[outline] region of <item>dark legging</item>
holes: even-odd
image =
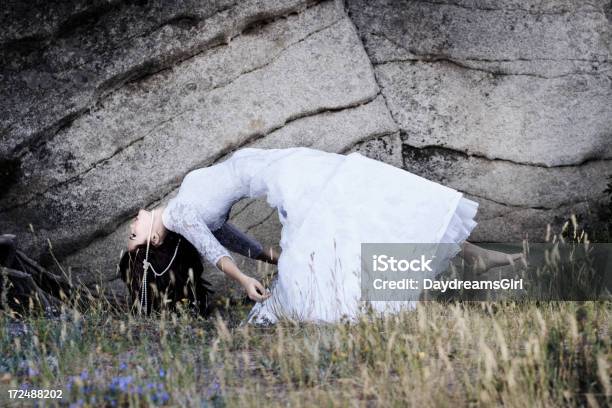
[[[225,222],[219,229],[212,231],[213,234],[220,243],[226,248],[231,251],[253,259],[259,259],[262,255],[264,251],[262,244],[253,238],[249,236],[228,222]]]

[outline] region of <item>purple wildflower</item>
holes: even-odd
[[[128,386],[131,382],[133,378],[132,376],[120,376],[118,377],[114,377],[111,382],[110,387],[110,389],[114,391],[118,388],[122,391],[126,391]]]

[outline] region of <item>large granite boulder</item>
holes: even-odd
[[[542,239],[548,223],[562,223],[573,211],[584,217],[602,200],[606,174],[612,173],[612,114],[610,2],[546,1],[355,1],[265,0],[229,1],[75,1],[38,3],[27,7],[15,1],[0,13],[3,29],[0,35],[0,173],[4,182],[0,197],[0,231],[18,234],[21,247],[47,267],[68,269],[86,284],[104,283],[113,293],[124,293],[115,265],[125,247],[127,226],[136,210],[167,202],[176,192],[187,171],[220,161],[237,148],[309,146],[332,152],[359,152],[458,189],[481,204],[473,240]],[[278,244],[280,226],[276,212],[260,200],[243,200],[233,207],[231,221],[269,246]],[[207,272],[220,293],[234,285],[208,264]],[[261,275],[272,268],[238,257],[245,272]]]
[[[405,168],[464,192],[481,205],[472,239],[483,241],[518,240],[527,236],[536,241],[544,238],[547,223],[559,224],[576,212],[585,222],[597,216],[596,207],[605,199],[606,176],[612,173],[612,3],[605,1],[586,2],[567,0],[533,1],[503,0],[498,1],[480,0],[432,1],[350,0],[348,13],[356,25],[373,64],[377,80],[392,115],[400,129]]]
[[[85,284],[116,280],[116,263],[126,243],[127,223],[138,209],[167,201],[176,191],[185,173],[225,158],[227,154],[242,146],[313,146],[330,151],[347,151],[356,144],[398,131],[375,82],[371,65],[351,21],[337,2],[311,3],[264,1],[222,6],[214,4],[189,21],[190,25],[170,23],[138,32],[138,40],[122,42],[112,36],[120,25],[139,30],[121,18],[134,11],[111,8],[96,18],[95,26],[110,36],[100,36],[89,58],[95,66],[110,65],[116,72],[101,67],[85,87],[68,79],[64,94],[71,92],[80,102],[75,116],[68,112],[67,99],[54,93],[32,95],[36,91],[14,90],[10,109],[18,110],[31,99],[43,98],[31,108],[37,110],[35,121],[28,110],[17,116],[9,114],[8,143],[2,147],[19,159],[18,178],[0,199],[0,228],[18,234],[24,247],[50,267],[55,266],[45,239],[50,239],[55,256],[65,268],[71,267]],[[237,204],[231,218],[242,228],[268,244],[276,244],[279,227],[272,210],[261,202]],[[89,50],[92,33],[75,32],[69,41]],[[12,84],[29,84],[22,66],[4,80]],[[163,10],[169,14],[158,21],[176,21],[178,11]],[[149,69],[158,55],[166,68]],[[58,112],[43,110],[42,103],[54,105]],[[194,6],[185,2],[183,12]],[[159,39],[161,29],[169,38]],[[113,90],[107,87],[112,76]]]

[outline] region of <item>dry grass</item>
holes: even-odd
[[[152,406],[156,405],[210,407],[237,406],[473,406],[546,407],[569,406],[610,406],[612,399],[611,371],[612,343],[609,329],[612,302],[472,302],[456,303],[422,302],[416,310],[385,317],[365,316],[357,322],[324,325],[281,323],[268,329],[240,324],[248,312],[248,306],[237,306],[204,320],[180,309],[175,313],[164,312],[159,316],[143,318],[119,312],[107,301],[99,301],[86,310],[65,309],[59,319],[30,316],[17,322],[5,314],[0,317],[0,405],[16,403],[8,399],[8,389],[63,389],[63,400],[47,400],[48,405],[101,406]],[[30,406],[34,401],[25,399],[18,402]]]
[[[449,406],[453,405],[506,406],[606,406],[611,400],[610,367],[612,352],[609,329],[610,302],[564,302],[537,304],[495,303],[449,304],[425,302],[414,311],[384,318],[365,317],[355,324],[316,325],[283,323],[269,329],[227,323],[244,317],[246,310],[234,310],[225,318],[202,320],[181,312],[156,318],[136,318],[105,314],[103,307],[84,316],[71,312],[62,320],[31,318],[26,321],[28,332],[17,334],[17,326],[6,317],[0,319],[0,372],[4,372],[2,388],[2,401],[8,402],[8,388],[64,389],[64,400],[97,406],[103,403],[136,406],[156,405],[211,406],[321,406]]]

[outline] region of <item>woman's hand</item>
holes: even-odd
[[[249,298],[255,301],[262,301],[271,296],[271,293],[265,289],[259,281],[242,273],[230,257],[224,256],[217,262],[217,267],[233,279],[240,283],[246,291]]]
[[[244,280],[241,283],[250,299],[257,301],[262,301],[270,297],[271,293],[267,290],[264,287],[259,281],[251,277],[245,276]]]

